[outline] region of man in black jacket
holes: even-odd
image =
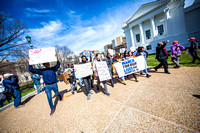
[[[168,67],[167,58],[166,51],[164,49],[166,45],[169,41],[169,40],[165,42],[160,42],[157,44],[156,51],[156,58],[160,63],[158,66],[154,67],[155,71],[157,71],[157,69],[158,69],[162,66],[164,66],[165,73],[170,74],[169,70],[168,72]]]
[[[197,54],[199,43],[198,45],[198,41],[193,37],[192,37],[189,39],[188,40],[191,44],[190,48],[189,49],[190,52],[193,58],[192,64],[193,62],[194,64],[197,58],[200,62],[200,56],[199,58]]]

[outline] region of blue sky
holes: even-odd
[[[63,46],[67,46],[71,49],[77,54],[85,49],[98,50],[103,51],[103,46],[107,44],[111,43],[111,40],[120,35],[124,36],[122,28],[123,22],[134,14],[135,12],[142,4],[150,2],[156,0],[0,0],[0,12],[5,12],[10,13],[13,17],[26,23],[28,27],[30,32],[28,34],[32,37],[33,41],[34,48],[39,48],[58,45]],[[185,0],[185,7],[186,7],[192,4],[194,0]]]

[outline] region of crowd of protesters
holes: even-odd
[[[60,70],[60,63],[56,54],[57,63],[54,67],[50,67],[50,63],[43,63],[45,69],[33,68],[30,64],[28,67],[29,71],[32,73],[31,77],[35,86],[36,91],[37,89],[37,94],[40,94],[42,90],[41,79],[42,79],[45,85],[43,88],[47,96],[48,102],[51,110],[50,115],[51,115],[55,112],[55,108],[52,101],[52,90],[54,91],[55,95],[59,97],[60,101],[64,100],[62,96],[59,92],[57,83],[58,81],[57,75],[62,75],[63,73],[67,73],[69,77],[68,79],[70,84],[70,88],[73,95],[75,94],[74,91],[77,90],[77,81],[79,81],[80,89],[84,88],[83,87],[83,83],[86,93],[88,101],[93,93],[92,89],[94,88],[94,79],[98,80],[97,81],[96,90],[100,92],[100,84],[101,82],[99,78],[98,71],[99,71],[96,66],[97,62],[105,61],[107,64],[109,73],[111,78],[110,80],[112,88],[114,85],[114,73],[115,69],[113,66],[115,63],[125,61],[142,55],[147,63],[148,53],[144,48],[145,47],[139,46],[136,51],[126,51],[123,53],[116,53],[115,55],[111,55],[109,52],[104,59],[101,58],[101,54],[97,53],[94,60],[93,59],[91,67],[93,70],[93,74],[82,78],[77,79],[75,75],[76,69],[74,69],[74,65],[67,65],[65,70]],[[12,97],[14,97],[14,106],[17,108],[22,106],[21,99],[21,94],[17,76],[8,73],[0,76],[0,106],[2,107],[5,101],[12,102]],[[182,45],[177,42],[179,41],[173,41],[171,48],[171,54],[168,53],[165,47],[169,42],[169,40],[165,42],[158,42],[156,49],[156,58],[160,63],[158,66],[154,67],[155,71],[163,66],[165,73],[170,74],[168,67],[167,59],[171,56],[171,59],[175,65],[174,68],[180,68],[179,59],[181,55],[181,51],[185,49]],[[198,48],[198,41],[193,37],[187,40],[191,43],[191,45],[188,50],[188,51],[193,58],[192,63],[195,63],[196,59],[200,61],[200,59],[197,54]],[[126,85],[126,79],[130,78],[131,75],[133,76],[136,82],[138,82],[137,75],[133,73],[129,75],[116,78],[121,82]],[[147,78],[152,77],[148,72],[147,68],[139,71],[139,75],[146,75]],[[103,91],[105,95],[110,96],[107,87],[107,81],[102,81],[104,86]],[[87,57],[83,55],[79,64],[89,63]]]

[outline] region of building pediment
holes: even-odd
[[[136,11],[134,15],[124,22],[127,24],[128,24],[142,16],[144,16],[144,15],[149,13],[154,10],[159,8],[167,4],[170,0],[158,0],[156,1],[144,4]]]

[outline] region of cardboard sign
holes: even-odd
[[[145,56],[140,56],[135,58],[134,58],[124,61],[120,63],[119,62],[114,64],[115,68],[116,69],[119,76],[120,77],[132,74],[133,73],[137,72],[141,70],[143,70],[147,68],[146,61],[144,57]]]
[[[56,51],[55,53],[55,49],[54,47],[50,47],[48,48],[34,49],[30,49],[29,52],[29,59],[30,57],[29,64],[32,65],[41,63],[52,62],[57,61],[56,56],[55,58]]]
[[[76,70],[75,74],[76,78],[81,78],[86,77],[93,74],[93,72],[91,68],[91,63],[84,63],[86,64],[82,64],[74,65],[74,69]]]
[[[60,79],[58,80],[62,80],[67,84],[69,84],[69,80],[68,82],[69,77],[67,73],[65,73],[61,75],[56,76]]]
[[[109,71],[107,65],[106,61],[103,61],[99,62],[95,62],[97,69],[99,70],[98,73],[100,81],[104,81],[110,79],[111,79]]]

